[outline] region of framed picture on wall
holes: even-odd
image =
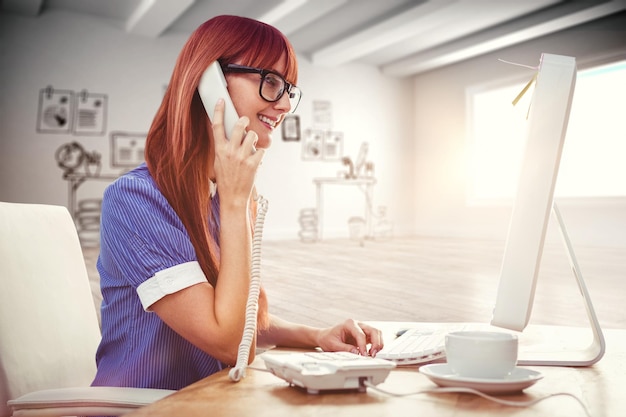
[[[313,128],[326,131],[332,129],[332,105],[330,101],[314,100],[313,103]]]
[[[74,134],[87,135],[104,135],[106,127],[107,105],[107,97],[105,94],[91,93],[84,90],[76,95],[76,101],[74,123]]]
[[[144,151],[147,135],[143,133],[113,132],[110,134],[111,156],[111,165],[114,167],[128,168],[133,168],[140,164],[144,161]]]
[[[323,159],[329,161],[333,161],[342,159],[343,153],[343,132],[337,132],[329,131],[324,135],[323,154]]]
[[[302,144],[302,160],[321,160],[322,158],[324,136],[324,132],[320,130],[312,129],[305,130],[304,138]]]
[[[72,118],[74,114],[74,92],[66,90],[55,90],[53,87],[49,86],[40,90],[39,97],[39,104],[37,120],[37,132],[44,133],[69,133],[72,126]]]
[[[298,115],[286,115],[283,121],[282,126],[282,136],[284,141],[300,141],[300,119]]]

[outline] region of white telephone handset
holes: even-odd
[[[206,69],[201,78],[198,87],[199,94],[210,120],[213,121],[214,112],[215,106],[219,98],[225,99],[224,120],[225,133],[228,138],[232,133],[235,124],[239,118],[231,99],[227,87],[227,83],[219,62],[216,60]]]
[[[263,226],[268,203],[260,194],[257,198],[257,215],[254,230],[251,265],[251,278],[248,299],[247,298],[245,325],[238,351],[237,363],[230,371],[229,376],[232,381],[237,382],[244,377],[251,347],[256,331],[258,304],[258,299],[260,292],[260,267],[261,245]],[[201,78],[198,87],[199,94],[210,120],[213,120],[215,106],[219,98],[223,98],[225,102],[224,121],[225,133],[228,138],[232,133],[235,124],[239,118],[227,89],[227,83],[220,65],[217,59],[206,69]]]

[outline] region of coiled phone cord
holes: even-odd
[[[258,305],[261,283],[260,279],[261,263],[261,247],[263,227],[268,206],[268,202],[263,196],[259,195],[256,199],[257,203],[257,214],[255,222],[252,246],[251,267],[251,278],[249,292],[246,306],[245,325],[241,341],[238,350],[238,354],[236,364],[229,372],[230,381],[236,382],[240,381],[245,376],[245,372],[248,364],[250,350],[253,342],[256,331]]]

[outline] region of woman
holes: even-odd
[[[145,151],[146,163],[120,178],[105,190],[102,212],[101,250],[97,266],[101,277],[102,303],[102,340],[97,352],[98,371],[93,385],[126,386],[179,389],[235,363],[245,321],[245,308],[250,280],[252,225],[255,216],[254,185],[255,174],[271,141],[271,133],[295,107],[299,98],[296,56],[287,39],[275,28],[250,19],[232,16],[218,16],[204,23],[192,34],[179,55],[166,94],[149,131]],[[351,319],[330,328],[315,328],[285,321],[269,314],[265,294],[260,293],[256,346],[320,347],[330,351],[351,351],[374,356],[382,347],[380,331]],[[232,132],[225,132],[223,123],[224,103],[221,99],[215,105],[214,123],[210,123],[197,91],[199,80],[205,69],[217,59],[224,68],[230,95],[240,118]],[[255,359],[252,347],[248,361]]]

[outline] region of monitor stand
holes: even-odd
[[[585,348],[575,349],[568,348],[562,340],[554,341],[554,328],[550,326],[529,326],[520,338],[520,349],[518,365],[561,366],[591,366],[603,357],[605,350],[605,340],[590,297],[583,278],[570,240],[567,234],[566,228],[559,210],[555,202],[553,202],[552,211],[557,221],[561,236],[566,247],[570,265],[584,302],[593,337],[592,343]],[[563,338],[567,343],[567,339],[584,337],[587,333],[581,333],[579,329],[573,329],[571,334],[559,334],[559,339]],[[546,341],[550,341],[546,349],[537,347],[532,341],[536,338],[542,346]],[[528,333],[529,339],[525,340]]]

